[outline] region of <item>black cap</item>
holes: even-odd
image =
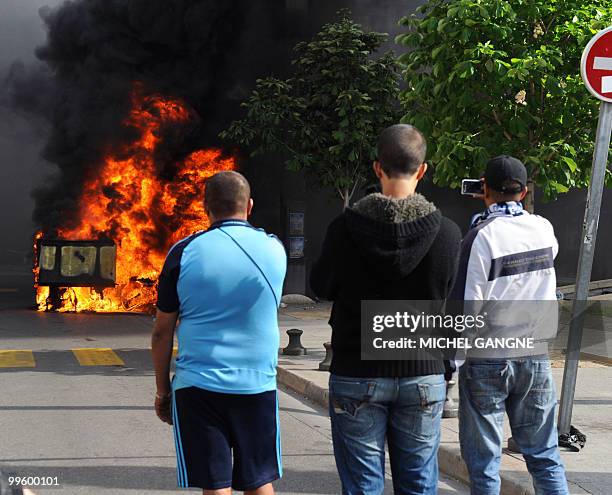
[[[523,163],[516,158],[506,155],[501,155],[490,160],[487,164],[484,176],[487,186],[496,191],[506,193],[517,193],[524,190],[527,182],[527,172]],[[515,182],[520,184],[520,188],[516,186],[508,186],[508,182]]]

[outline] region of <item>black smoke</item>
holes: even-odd
[[[108,150],[120,150],[139,136],[137,131],[121,125],[130,109],[130,96],[136,82],[140,83],[144,93],[157,94],[181,98],[193,109],[196,116],[185,129],[164,129],[163,147],[157,151],[160,174],[172,174],[166,165],[198,148],[219,145],[217,134],[238,115],[240,99],[247,95],[257,77],[285,70],[288,49],[281,41],[285,36],[285,2],[277,0],[73,0],[54,8],[44,8],[39,11],[47,30],[47,42],[35,51],[41,66],[32,68],[16,62],[11,69],[7,81],[12,105],[48,123],[48,138],[42,154],[45,160],[58,166],[58,172],[49,183],[33,192],[36,204],[32,220],[46,232],[51,233],[59,226],[69,226],[77,217],[77,203],[85,180],[96,172]]]

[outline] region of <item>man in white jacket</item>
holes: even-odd
[[[500,491],[499,469],[502,449],[504,412],[508,414],[513,436],[525,459],[533,480],[536,494],[563,495],[569,494],[563,466],[558,451],[558,434],[555,421],[556,393],[548,355],[533,353],[528,356],[502,355],[474,358],[469,356],[460,370],[460,394],[459,417],[461,451],[471,478],[471,493],[475,495],[497,495]],[[457,279],[451,298],[470,302],[466,306],[495,304],[507,306],[492,317],[507,321],[508,325],[492,324],[495,334],[517,335],[526,320],[520,312],[509,309],[537,304],[544,309],[554,307],[556,296],[556,280],[554,262],[559,247],[552,226],[546,219],[523,210],[522,202],[527,192],[527,171],[518,159],[508,156],[499,156],[489,161],[484,176],[484,199],[487,209],[474,217],[471,227],[463,241]]]

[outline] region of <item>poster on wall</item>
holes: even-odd
[[[289,214],[289,235],[303,236],[304,232],[304,212],[293,212]]]
[[[304,237],[289,237],[289,259],[298,259],[304,257]]]

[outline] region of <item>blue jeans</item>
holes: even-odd
[[[469,471],[472,495],[498,495],[500,491],[499,470],[502,450],[504,411],[508,415],[513,437],[522,453],[532,477],[536,495],[565,495],[569,494],[564,469],[558,449],[558,433],[555,421],[556,393],[549,360],[545,358],[533,359],[467,361],[460,369],[460,384],[459,423],[461,451]]]
[[[446,386],[443,375],[433,375],[410,378],[355,378],[331,375],[329,383],[330,399],[330,412],[335,459],[344,495],[380,495],[384,489],[385,467],[385,438],[388,445],[395,494],[435,495],[437,491],[438,473],[437,453],[440,439],[440,421],[446,394]]]

